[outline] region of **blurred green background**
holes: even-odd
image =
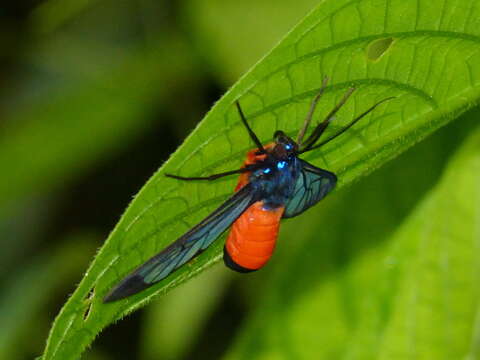
[[[313,0],[281,1],[186,0],[180,1],[144,0],[56,0],[42,1],[30,0],[2,6],[0,18],[2,52],[0,56],[0,230],[0,359],[30,359],[41,354],[53,319],[136,192],[177,147],[223,92],[267,51],[318,2]],[[271,340],[256,344],[247,334],[262,327],[262,320],[271,322],[281,332],[283,322],[279,307],[289,305],[288,295],[294,290],[299,297],[308,284],[331,280],[359,256],[373,252],[405,219],[418,202],[439,179],[450,156],[474,127],[478,109],[474,109],[377,172],[331,198],[304,217],[285,223],[275,260],[266,269],[246,277],[231,273],[220,265],[104,331],[83,359],[184,359],[249,358],[259,347],[283,345],[285,353],[295,358],[295,347],[270,331]],[[313,304],[323,311],[332,304],[320,302]],[[306,248],[313,258],[302,259]],[[276,358],[274,352],[264,358]],[[298,235],[300,226],[305,234]]]

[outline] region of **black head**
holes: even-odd
[[[295,154],[298,150],[298,146],[296,142],[288,136],[282,131],[276,131],[274,134],[274,139],[275,145],[271,153],[277,158],[282,159],[287,158]]]

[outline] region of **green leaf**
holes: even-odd
[[[345,196],[345,208],[351,207],[351,212],[339,216],[327,216],[339,207],[324,210],[326,222],[311,228],[309,238],[287,260],[267,290],[266,295],[258,305],[255,314],[246,325],[229,359],[295,358],[300,359],[470,359],[478,358],[478,312],[480,296],[477,284],[480,268],[480,260],[477,255],[480,230],[480,192],[478,188],[480,173],[480,128],[468,140],[449,164],[439,183],[429,192],[395,234],[380,242],[383,237],[375,226],[377,221],[382,227],[384,211],[373,211],[360,229],[356,225],[362,207],[376,210],[377,202],[361,204],[358,197]],[[365,181],[360,190],[366,195],[379,187]],[[336,217],[341,217],[333,226],[326,225]],[[398,189],[378,188],[383,193]],[[355,252],[357,257],[344,259]]]
[[[102,304],[102,298],[119,280],[174,240],[218,206],[233,190],[236,179],[226,179],[211,183],[185,183],[163,177],[165,172],[187,175],[203,175],[239,167],[246,151],[252,147],[238,118],[233,102],[239,99],[254,129],[262,140],[268,141],[275,129],[282,129],[293,136],[298,130],[312,98],[317,92],[324,76],[328,75],[331,79],[315,119],[325,116],[350,85],[358,88],[351,100],[338,114],[337,126],[346,124],[377,101],[393,95],[397,97],[380,107],[341,138],[306,156],[307,160],[337,173],[340,187],[370,172],[403,151],[478,102],[480,75],[480,65],[476,60],[480,30],[475,21],[480,14],[480,5],[467,1],[446,1],[442,4],[421,0],[417,2],[367,0],[361,1],[340,1],[326,0],[309,15],[269,54],[246,75],[217,103],[198,127],[162,168],[150,179],[131,204],[99,253],[84,278],[55,321],[45,350],[44,359],[76,359],[104,327],[145,304],[156,294],[165,293],[220,259],[223,243],[218,241],[200,256],[155,286],[128,299],[110,304]],[[367,52],[373,42],[389,38],[393,40],[388,49],[373,62]]]
[[[389,359],[398,356],[408,359],[472,359],[480,357],[480,347],[478,341],[480,294],[478,290],[478,280],[480,273],[479,243],[480,235],[480,192],[478,186],[480,182],[480,131],[476,131],[451,162],[441,182],[423,202],[408,221],[395,236],[387,257],[383,258],[387,273],[387,278],[384,284],[394,284],[395,295],[391,299],[392,309],[384,330],[384,338],[380,345],[380,358]]]

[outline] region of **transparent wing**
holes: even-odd
[[[285,205],[285,210],[283,218],[289,218],[297,216],[315,204],[322,199],[335,187],[337,179],[336,175],[328,171],[316,167],[303,160],[299,159],[302,166],[300,174],[296,181],[294,191],[292,196]]]
[[[162,280],[175,270],[190,260],[204,250],[228,228],[250,205],[259,200],[259,196],[253,189],[251,184],[247,184],[236,193],[211,214],[169,246],[146,262],[125,278],[105,297],[104,302],[109,302],[124,298],[143,290],[148,287]]]

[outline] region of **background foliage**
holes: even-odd
[[[185,138],[220,95],[319,3],[311,0],[290,1],[158,1],[148,0],[110,1],[50,0],[10,5],[2,15],[3,49],[1,56],[0,141],[0,226],[2,230],[0,260],[0,359],[28,359],[42,354],[51,324],[132,198]],[[472,110],[372,174],[337,193],[302,217],[284,223],[277,253],[267,268],[248,277],[233,274],[218,265],[105,330],[82,357],[87,359],[278,358],[402,358],[449,359],[478,357],[478,263],[477,259],[480,230],[479,158],[478,108]],[[456,96],[465,108],[476,100],[466,92],[478,79],[476,27],[478,10],[465,1],[417,2],[415,13],[398,13],[395,19],[385,19],[386,8],[397,9],[399,1],[370,1],[345,2],[360,14],[367,9],[370,28],[359,26],[360,31],[376,31],[375,24],[393,20],[399,34],[415,19],[419,38],[408,38],[395,49],[416,66],[392,62],[384,71],[405,76],[407,85],[429,80],[421,85],[434,101]],[[384,87],[380,84],[358,97],[366,102],[376,95],[393,94],[401,97],[405,119],[424,110],[414,97],[405,96],[402,87]],[[240,161],[242,152],[249,146],[240,127],[228,139],[238,147],[225,149],[225,140],[211,144]],[[339,17],[328,24],[341,39],[357,29],[357,23]],[[373,162],[349,171],[348,162],[338,162],[336,170],[347,173],[341,180],[346,183],[380,163]],[[94,322],[97,309],[80,298],[74,311]],[[410,138],[391,147],[393,155],[434,129],[417,129]],[[301,117],[294,107],[280,124],[292,131]],[[213,208],[232,187],[232,181],[219,183]],[[335,56],[354,62],[365,54],[339,50]],[[204,134],[219,128],[214,112],[203,126]],[[188,164],[184,173],[197,171],[205,161],[221,167],[211,158]],[[255,123],[263,139],[271,136],[271,123]],[[443,38],[420,32],[422,28],[440,27]],[[197,185],[181,190],[199,202]],[[441,102],[438,124],[451,118]],[[82,346],[73,346],[65,353],[76,359]],[[366,127],[365,140],[382,134],[381,128],[369,132]],[[74,339],[95,337],[86,330],[72,335]],[[198,145],[193,136],[183,148],[184,153]],[[338,87],[326,101],[327,107],[343,90]],[[165,241],[173,239],[181,227],[163,235]],[[255,110],[255,102],[246,97],[245,108]],[[345,72],[347,67],[329,70],[329,75]],[[333,79],[338,82],[356,75],[350,73]],[[316,155],[312,157],[319,166],[326,160]],[[308,102],[307,97],[297,104],[302,110]],[[137,200],[133,205],[140,209],[146,205]],[[362,109],[361,102],[348,110]],[[440,70],[426,75],[429,68]],[[374,59],[375,49],[367,49]],[[303,46],[323,47],[322,43]]]

